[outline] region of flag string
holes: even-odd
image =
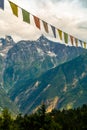
[[[34,22],[36,26],[40,31],[41,29],[41,21],[43,24],[43,26],[46,33],[49,33],[49,28],[47,27],[50,27],[53,33],[53,36],[56,38],[57,37],[56,32],[58,33],[59,39],[60,40],[64,43],[68,44],[69,43],[73,46],[80,47],[78,46],[85,48],[87,48],[87,43],[69,34],[56,27],[51,24],[50,24],[47,22],[36,16],[24,9],[18,5],[9,0],[8,1],[9,3],[13,13],[17,18],[19,14],[18,13],[19,7],[22,11],[23,21],[29,24],[31,23],[30,19],[30,15],[33,16]],[[0,6],[4,11],[4,0],[0,0],[1,1]]]

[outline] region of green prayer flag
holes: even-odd
[[[64,32],[64,39],[65,43],[68,43],[68,34]]]
[[[28,12],[23,9],[22,9],[23,21],[29,23],[30,23],[30,13]]]

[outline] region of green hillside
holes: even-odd
[[[84,53],[84,54],[74,59],[55,68],[51,69],[38,78],[34,80],[26,80],[26,85],[23,81],[18,82],[15,85],[14,89],[12,89],[9,93],[10,97],[14,102],[20,106],[20,110],[25,113],[29,113],[37,108],[41,103],[41,102],[45,102],[46,103],[48,107],[48,111],[50,111],[55,107],[61,109],[66,108],[64,109],[68,109],[76,107],[81,105],[85,103],[87,103],[87,87],[86,89],[87,83],[87,53]]]

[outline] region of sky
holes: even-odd
[[[41,19],[54,26],[62,30],[67,33],[72,35],[82,40],[87,42],[87,0],[49,0],[9,0],[15,3],[19,6],[23,8],[32,14],[35,15]],[[0,37],[5,37],[5,35],[11,35],[15,41],[24,40],[34,40],[38,38],[41,34],[43,34],[47,37],[55,41],[59,40],[54,38],[53,37],[52,33],[48,34],[46,34],[44,30],[40,30],[35,27],[33,19],[31,18],[32,19],[32,23],[30,24],[23,22],[22,17],[21,10],[19,10],[19,14],[18,18],[12,14],[12,11],[9,4],[8,0],[4,0],[5,2],[5,9],[4,11],[0,9]]]

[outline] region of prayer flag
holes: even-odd
[[[30,23],[30,13],[29,13],[23,9],[22,8],[23,20],[25,22]]]
[[[75,38],[76,47],[78,47],[78,40],[79,39]]]
[[[43,23],[44,28],[47,33],[49,32],[48,29],[48,24],[44,21],[42,21]]]
[[[33,16],[36,27],[40,29],[40,19],[38,17],[34,16]]]
[[[68,43],[68,34],[64,32],[64,39],[65,43]]]
[[[79,40],[81,46],[82,48],[82,42],[83,41]]]
[[[55,27],[51,25],[52,30],[55,38],[56,38],[56,32]]]
[[[59,28],[58,31],[59,34],[60,40],[62,40],[62,32]]]
[[[70,35],[71,44],[74,45],[73,36]]]
[[[4,0],[0,0],[0,8],[4,10]]]
[[[86,42],[84,42],[84,47],[86,50]]]
[[[12,9],[13,14],[18,17],[18,6],[10,1],[9,2]]]

